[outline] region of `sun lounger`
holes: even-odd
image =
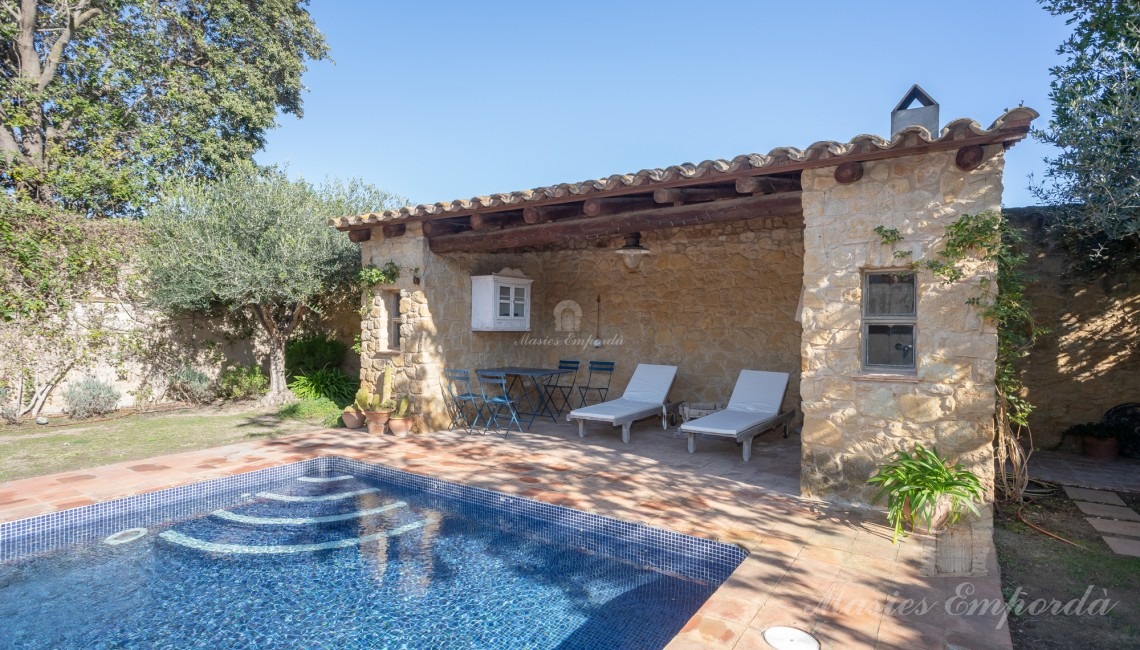
[[[785,438],[788,434],[788,427],[794,415],[794,410],[780,412],[789,377],[787,373],[747,370],[742,370],[726,409],[685,423],[679,429],[688,434],[688,452],[694,453],[697,434],[732,438],[743,445],[743,460],[750,460],[753,437],[783,423]]]
[[[677,370],[676,366],[639,364],[629,382],[621,398],[573,410],[567,416],[567,420],[578,420],[580,437],[585,437],[584,426],[586,421],[608,422],[613,426],[622,426],[622,442],[629,443],[631,424],[635,421],[657,415],[662,416],[664,421],[666,399],[675,378]]]

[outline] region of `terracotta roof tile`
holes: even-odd
[[[1009,142],[1021,139],[1028,130],[1028,124],[1040,114],[1027,107],[1019,107],[1002,114],[987,130],[973,119],[963,118],[948,123],[936,139],[923,126],[910,126],[898,132],[890,139],[868,134],[857,135],[848,142],[818,141],[802,150],[792,147],[778,147],[765,154],[743,154],[730,159],[707,160],[698,164],[687,163],[661,168],[644,169],[632,174],[616,174],[605,178],[574,183],[564,183],[527,190],[405,207],[386,211],[331,219],[329,224],[342,229],[397,220],[419,220],[449,216],[458,216],[485,209],[520,209],[529,204],[540,203],[548,204],[560,199],[573,200],[578,197],[586,198],[590,195],[639,188],[649,189],[695,179],[705,179],[714,183],[721,176],[756,170],[779,173],[786,167],[795,167],[791,171],[813,166],[836,165],[844,158],[856,158],[883,151],[898,151],[899,156],[907,155],[907,150],[933,143],[946,143],[1010,132]]]

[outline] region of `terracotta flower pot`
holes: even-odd
[[[1116,461],[1118,454],[1118,438],[1098,438],[1091,436],[1082,436],[1082,455],[1094,459],[1109,461]]]
[[[411,417],[391,417],[388,422],[388,426],[393,435],[400,437],[406,437],[412,428],[413,420]]]
[[[342,412],[341,418],[346,428],[351,429],[359,429],[364,423],[364,413],[354,409]]]
[[[912,533],[923,533],[933,535],[939,535],[946,530],[951,513],[950,505],[946,498],[939,499],[928,527],[925,518],[913,517],[909,498],[904,501],[903,507],[904,519],[910,522]]]
[[[392,411],[388,410],[386,411],[365,411],[364,413],[366,420],[369,433],[375,435],[383,435],[384,433]]]

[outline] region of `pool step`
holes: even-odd
[[[349,520],[386,512],[407,506],[407,502],[397,501],[380,507],[340,514],[310,517],[262,517],[238,514],[225,510],[214,511],[211,515],[225,520],[246,524],[259,525],[303,525],[327,523]]]
[[[413,530],[421,528],[425,525],[424,520],[403,525],[393,529],[363,536],[317,543],[285,545],[248,545],[211,542],[199,539],[171,530],[161,533],[159,537],[169,542],[197,550],[221,554],[286,554],[354,547],[372,541],[387,537],[394,537]]]
[[[338,493],[317,495],[313,496],[291,495],[286,495],[270,492],[260,492],[255,496],[262,498],[278,501],[296,503],[310,503],[341,500],[350,498],[362,495],[380,492],[380,488],[368,488],[351,491]]]

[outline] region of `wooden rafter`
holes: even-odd
[[[429,247],[437,254],[466,251],[482,251],[541,245],[574,239],[594,238],[669,228],[728,222],[764,217],[783,216],[802,216],[802,192],[794,191],[678,206],[658,207],[602,216],[577,218],[532,225],[507,228],[495,231],[477,231],[462,233],[429,235]]]

